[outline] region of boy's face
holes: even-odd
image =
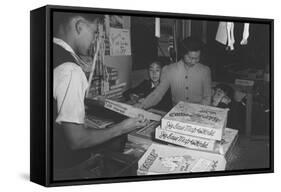
[[[89,56],[90,54],[90,49],[93,42],[95,38],[95,35],[97,31],[97,23],[95,22],[89,22],[85,20],[79,24],[79,31],[77,34],[77,39],[76,43],[79,54],[85,56]]]
[[[149,70],[149,75],[150,79],[154,82],[158,82],[160,80],[161,72],[161,67],[157,64],[154,63],[150,65]]]
[[[189,52],[185,54],[183,58],[183,62],[187,65],[193,65],[197,64],[200,60],[200,51],[189,51]]]

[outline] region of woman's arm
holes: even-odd
[[[130,95],[133,94],[135,94],[139,96],[140,97],[145,97],[147,93],[149,90],[148,91],[149,87],[149,80],[145,80],[143,81],[137,86],[133,88],[129,89],[123,93],[123,95],[126,99],[130,99]]]

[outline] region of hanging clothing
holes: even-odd
[[[248,41],[247,42],[249,35],[249,23],[244,23],[243,37],[240,43],[242,45],[247,45]]]
[[[219,24],[215,40],[219,42],[222,44],[226,45],[227,43],[227,28],[226,26],[227,22],[219,22]]]
[[[219,24],[215,40],[224,45],[227,45],[226,49],[231,51],[235,49],[234,45],[235,41],[234,22],[219,22]],[[244,27],[242,35],[242,40],[240,41],[240,45],[247,45],[249,36],[249,28],[250,24],[248,23],[244,23]]]
[[[234,50],[234,45],[235,41],[234,34],[234,23],[232,22],[227,22],[227,27],[226,25],[227,29],[227,34],[228,46],[227,48],[231,49],[229,50]]]

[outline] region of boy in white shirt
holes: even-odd
[[[81,61],[79,55],[83,56],[88,55],[92,43],[94,39],[94,35],[97,30],[97,19],[91,14],[61,13],[54,13],[54,33],[55,37],[53,41],[53,91],[54,125],[53,129],[54,135],[54,168],[61,168],[70,167],[86,159],[89,154],[80,152],[109,140],[123,134],[146,125],[147,121],[141,117],[137,118],[129,118],[107,129],[98,130],[94,129],[89,129],[84,125],[85,114],[84,97],[88,86],[87,79],[82,69]]]

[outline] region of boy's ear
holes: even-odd
[[[76,21],[75,19],[75,31],[78,33],[76,34],[80,34],[82,30],[83,21],[81,19],[77,19]]]

